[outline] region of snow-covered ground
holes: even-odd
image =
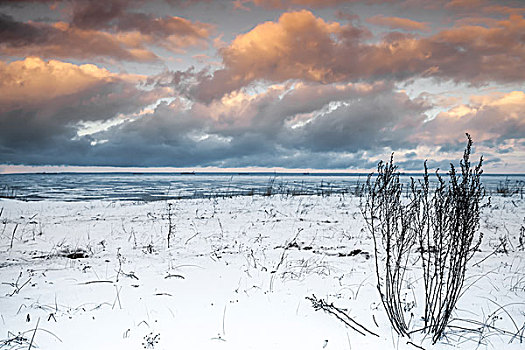
[[[149,202],[101,201],[71,202],[1,200],[0,205],[0,349],[145,349],[414,349],[418,346],[439,349],[457,348],[522,349],[521,338],[525,324],[525,247],[520,246],[520,229],[525,223],[525,199],[493,197],[491,207],[483,210],[480,229],[484,236],[481,252],[477,253],[470,264],[466,284],[468,288],[458,303],[454,321],[445,338],[434,346],[420,334],[414,333],[412,339],[398,337],[392,330],[377,294],[372,240],[360,212],[358,198],[347,196],[263,196]],[[349,316],[378,335],[361,335],[330,314],[315,310],[306,298],[313,295],[345,310]],[[412,312],[411,328],[416,328],[420,322],[420,280],[415,266],[413,286],[407,290],[407,320]],[[168,248],[169,216],[172,222],[172,234]]]

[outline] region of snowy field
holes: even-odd
[[[0,349],[289,349],[450,349],[523,349],[525,318],[525,201],[518,196],[508,197],[492,196],[492,206],[483,210],[480,230],[484,235],[483,243],[470,264],[464,294],[458,303],[454,319],[444,338],[436,345],[415,331],[411,339],[398,337],[391,329],[376,289],[373,243],[359,209],[359,199],[351,196],[288,196],[276,195],[146,202],[118,201],[0,201]],[[411,273],[414,283],[406,289],[406,314],[414,330],[421,324],[421,290],[418,270],[416,266]],[[333,315],[313,308],[308,298],[313,295],[346,310],[347,315],[377,335],[353,330]]]

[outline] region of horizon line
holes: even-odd
[[[111,174],[119,173],[126,174],[162,174],[189,173],[202,174],[213,173],[218,174],[222,173],[227,174],[249,174],[253,173],[266,174],[363,174],[369,174],[378,170],[375,167],[370,169],[363,168],[349,169],[327,169],[305,168],[263,167],[227,167],[223,168],[210,166],[206,167],[128,167],[102,166],[76,166],[60,165],[38,166],[14,165],[0,164],[0,175],[19,174]],[[491,175],[525,175],[525,171],[520,172],[514,171],[504,172],[491,170],[484,170],[482,174]],[[405,174],[423,174],[424,170],[409,170],[398,168],[399,172]],[[432,174],[437,170],[444,174],[448,172],[449,168],[430,168],[428,173]]]
[[[328,170],[305,172],[288,170],[290,171],[233,171],[229,170],[227,171],[45,171],[23,172],[0,172],[0,176],[7,175],[91,175],[99,174],[102,175],[116,174],[129,175],[159,175],[163,174],[170,175],[222,175],[220,174],[229,175],[291,175],[314,176],[325,175],[338,176],[367,176],[372,173],[376,174],[376,171],[326,171]],[[487,172],[483,171],[482,175],[491,176],[525,176],[525,173],[517,173],[511,172],[507,173],[499,172]],[[423,171],[405,171],[399,170],[401,176],[418,175],[424,175]],[[441,176],[447,174],[449,170],[445,171],[440,169]],[[435,176],[436,171],[428,171],[429,175]]]

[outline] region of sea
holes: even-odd
[[[124,201],[149,201],[175,199],[204,198],[261,195],[315,195],[326,196],[336,194],[358,195],[360,189],[367,179],[368,174],[361,173],[191,173],[42,173],[20,174],[0,174],[0,198],[10,198],[27,201],[40,201],[44,200],[63,201],[107,200]],[[525,174],[482,174],[482,181],[488,194],[496,195],[504,193],[505,189],[523,197],[525,181]],[[412,178],[421,180],[422,174],[402,174],[399,179],[407,185]],[[431,181],[436,181],[435,175],[431,175]],[[447,174],[442,175],[447,179]]]

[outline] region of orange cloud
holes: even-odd
[[[404,79],[416,76],[431,76],[441,79],[468,82],[474,84],[484,84],[491,81],[502,82],[514,82],[525,80],[525,48],[522,41],[522,34],[525,30],[525,19],[518,15],[511,15],[508,19],[492,22],[493,27],[462,25],[425,37],[397,32],[389,33],[377,43],[369,43],[370,33],[366,29],[349,24],[343,25],[337,22],[327,22],[306,10],[284,13],[277,22],[267,22],[259,25],[247,33],[237,36],[230,45],[219,50],[223,60],[224,68],[214,72],[213,76],[203,81],[199,88],[200,98],[209,100],[258,80],[280,82],[290,79],[298,79],[325,83],[366,79]]]
[[[509,82],[516,81],[523,81],[525,77],[525,47],[522,36],[525,31],[525,19],[518,15],[512,15],[506,20],[498,21],[495,26],[489,27],[468,25],[442,31],[431,38],[423,39],[420,46],[422,50],[430,49],[432,53],[429,62],[434,66],[439,66],[440,71],[437,76],[447,76],[457,81],[469,81],[479,85],[489,81]]]
[[[225,69],[214,72],[214,78],[201,84],[199,94],[206,99],[211,96],[216,96],[222,92],[234,90],[255,80],[262,79],[274,81],[283,81],[289,79],[304,79],[310,81],[330,82],[344,80],[347,76],[342,68],[340,72],[337,67],[345,61],[344,65],[352,64],[346,60],[352,58],[345,55],[341,55],[344,48],[358,42],[360,37],[369,35],[368,31],[335,22],[327,22],[320,18],[315,17],[310,11],[303,11],[283,13],[277,22],[267,22],[259,25],[249,32],[236,37],[230,45],[219,50],[224,60]]]
[[[92,64],[77,65],[56,60],[45,61],[36,57],[29,57],[23,60],[6,63],[0,61],[0,109],[0,114],[16,110],[37,110],[40,115],[48,115],[53,113],[58,109],[80,104],[85,106],[98,103],[94,100],[86,100],[103,92],[105,101],[122,98],[127,101],[128,97],[132,96],[143,103],[151,103],[169,92],[167,88],[156,89],[149,93],[135,88],[139,83],[145,80],[145,76],[125,74],[116,74]],[[72,115],[67,117],[74,120],[82,116]],[[109,118],[115,116],[109,112],[104,118]],[[102,97],[96,97],[101,101]],[[113,90],[119,92],[114,94]]]
[[[267,22],[258,26],[248,33],[237,36],[230,46],[221,52],[227,65],[231,65],[243,71],[251,71],[247,79],[271,73],[277,77],[283,75],[291,77],[305,78],[318,81],[325,79],[329,72],[322,66],[316,64],[320,60],[325,60],[329,59],[331,43],[330,35],[340,33],[343,28],[338,22],[328,23],[306,11],[291,13],[286,13],[281,16],[278,23]],[[293,65],[288,64],[292,58],[298,58]],[[250,60],[245,60],[248,53]],[[282,58],[286,59],[279,63]]]
[[[394,17],[386,17],[382,15],[378,15],[367,19],[367,22],[373,24],[377,25],[384,26],[394,29],[402,29],[412,31],[410,30],[423,31],[429,31],[430,29],[428,23],[416,21],[404,18]]]
[[[137,82],[139,76],[119,76],[104,69],[91,64],[79,65],[81,66],[55,60],[45,61],[36,57],[30,57],[20,61],[15,61],[8,64],[0,61],[0,74],[2,78],[0,82],[0,112],[4,112],[29,105],[37,105],[46,100],[51,100],[63,96],[74,95],[82,91],[88,90],[100,84],[122,81]]]
[[[479,142],[488,141],[497,143],[502,140],[513,139],[522,139],[525,134],[525,116],[523,112],[525,108],[525,93],[521,91],[513,91],[508,93],[494,93],[489,95],[471,96],[468,104],[458,104],[447,110],[438,114],[436,118],[423,125],[421,132],[416,138],[428,144],[435,144],[454,143],[459,140],[465,131],[471,133],[474,139]]]

